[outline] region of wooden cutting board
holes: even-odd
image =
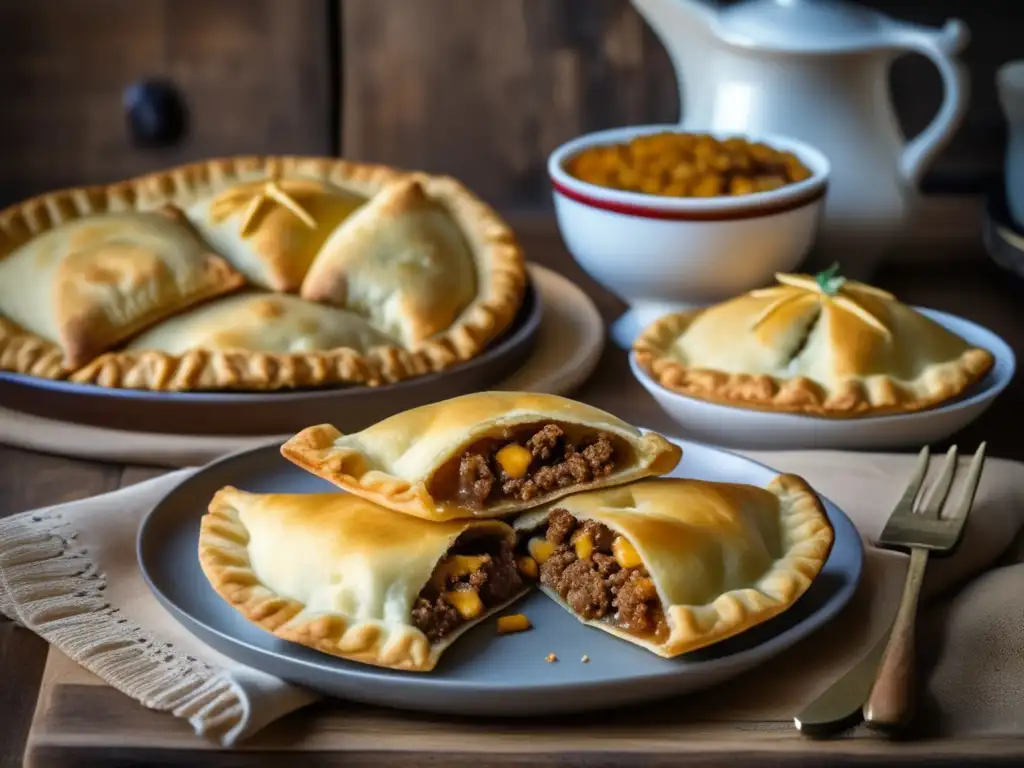
[[[472,767],[558,765],[667,765],[680,763],[737,768],[766,768],[770,766],[847,766],[864,764],[977,765],[1020,765],[1021,742],[1013,739],[931,740],[891,743],[860,727],[836,739],[815,742],[800,735],[789,720],[716,720],[713,693],[708,707],[700,696],[654,708],[553,721],[481,721],[424,716],[337,702],[314,705],[273,724],[238,749],[228,750],[196,737],[185,721],[143,708],[51,648],[48,657],[26,750],[26,766],[138,765],[142,764],[224,766],[280,765],[281,760],[301,757],[302,764],[413,768],[417,766]]]

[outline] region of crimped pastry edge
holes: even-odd
[[[48,379],[64,379],[70,371],[65,364],[64,354],[59,346],[39,336],[26,331],[16,324],[0,316],[0,370],[8,370]]]
[[[665,474],[676,467],[682,456],[681,448],[657,433],[647,432],[634,439],[639,466],[615,475],[558,489],[528,502],[506,501],[483,511],[438,504],[431,496],[424,482],[405,479],[373,466],[361,450],[356,447],[334,445],[335,441],[344,435],[330,423],[305,428],[281,445],[281,454],[294,464],[348,492],[358,495],[391,510],[434,521],[500,518],[520,513],[575,493],[622,485],[649,477]],[[619,437],[627,438],[624,434],[616,432]]]
[[[663,648],[663,655],[674,656],[702,648],[729,638],[760,624],[786,611],[805,593],[824,566],[834,544],[834,530],[816,493],[800,476],[783,474],[773,479],[765,488],[779,499],[784,553],[751,589],[727,591],[710,604],[702,607],[686,606],[671,606],[672,633]]]
[[[779,499],[781,531],[784,553],[758,581],[749,587],[723,593],[710,603],[703,605],[671,605],[666,609],[671,631],[669,637],[661,644],[634,635],[604,622],[583,619],[575,614],[560,596],[548,586],[542,584],[539,588],[584,624],[597,627],[665,658],[671,658],[713,645],[761,624],[789,609],[802,597],[822,569],[830,554],[834,543],[834,530],[816,493],[800,476],[781,473],[764,488]],[[543,523],[548,515],[528,514],[514,524],[516,530],[527,534]]]
[[[830,393],[821,385],[805,377],[780,380],[766,374],[731,373],[690,367],[667,356],[670,346],[705,309],[697,309],[663,316],[644,329],[633,343],[633,355],[640,368],[662,387],[676,393],[718,404],[753,410],[798,414],[840,419],[915,412],[928,409],[958,396],[987,375],[994,363],[994,357],[987,350],[971,347],[955,360],[929,366],[916,380],[902,381],[886,376],[874,376],[868,382],[849,380],[837,391]]]
[[[154,351],[110,351],[76,369],[62,369],[59,377],[52,363],[43,364],[42,346],[31,355],[26,352],[31,334],[22,329],[16,342],[0,333],[0,369],[32,374],[34,370],[51,371],[50,378],[67,377],[75,382],[109,387],[160,391],[271,390],[342,384],[377,386],[444,370],[475,357],[509,327],[521,305],[527,280],[524,256],[511,229],[496,212],[455,179],[332,158],[251,155],[216,159],[183,165],[117,183],[68,189],[37,196],[0,212],[0,254],[6,254],[31,238],[68,221],[92,214],[152,210],[167,205],[186,206],[200,197],[237,182],[278,175],[298,174],[371,196],[390,183],[410,177],[420,179],[450,212],[467,239],[480,275],[482,264],[488,268],[486,285],[480,285],[477,297],[448,329],[411,350],[396,346],[378,347],[362,353],[350,348],[283,354],[243,350],[192,350],[180,356]]]
[[[217,594],[248,620],[280,638],[330,655],[385,668],[415,672],[431,672],[444,651],[462,634],[519,599],[528,591],[526,587],[507,601],[490,609],[475,620],[469,621],[438,643],[433,645],[423,632],[411,625],[389,625],[379,621],[356,621],[335,613],[304,614],[305,606],[299,601],[279,595],[261,582],[252,568],[247,548],[249,535],[237,508],[227,498],[237,489],[227,486],[215,494],[201,523],[198,547],[199,562],[206,577]]]

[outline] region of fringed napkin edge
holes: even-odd
[[[86,551],[76,545],[77,534],[56,511],[20,514],[0,521],[0,613],[36,633],[105,682],[149,708],[187,720],[198,735],[217,739],[223,745],[233,744],[247,724],[248,703],[229,674],[197,658],[176,653],[172,646],[120,614],[104,597],[105,575],[97,572]]]

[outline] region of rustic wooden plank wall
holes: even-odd
[[[105,182],[193,159],[244,152],[289,152],[330,153],[336,145],[336,133],[328,117],[335,89],[330,82],[328,0],[64,0],[58,4],[33,0],[6,0],[0,4],[0,80],[3,84],[3,118],[0,122],[0,204],[61,186]],[[190,130],[180,145],[165,149],[137,149],[129,141],[121,100],[123,90],[136,80],[161,76],[173,82],[183,95],[191,116]]]
[[[342,152],[348,156],[455,174],[492,202],[511,207],[540,203],[548,197],[544,163],[550,150],[575,134],[608,126],[678,118],[678,97],[669,59],[651,31],[625,0],[505,0],[484,3],[474,0],[342,0],[343,95]]]
[[[672,69],[661,45],[627,0],[88,0],[62,0],[59,13],[35,0],[6,0],[0,4],[0,28],[5,32],[0,54],[0,82],[4,83],[4,118],[0,123],[0,205],[58,186],[105,181],[191,159],[242,152],[342,153],[354,158],[453,173],[501,208],[543,207],[549,203],[543,162],[553,146],[580,132],[629,123],[677,120],[679,107]],[[951,15],[965,18],[974,36],[965,58],[972,68],[973,102],[966,124],[929,177],[928,187],[940,191],[976,191],[1000,169],[1005,132],[992,81],[997,65],[1024,54],[1017,32],[1024,27],[1024,4],[1000,0],[862,0],[900,18],[936,25]],[[180,145],[166,149],[141,149],[130,145],[120,97],[128,84],[150,75],[168,77],[181,90],[192,116],[190,132]],[[928,122],[939,102],[939,79],[929,63],[909,56],[895,65],[892,81],[902,124],[912,134]]]

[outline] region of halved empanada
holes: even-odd
[[[245,279],[220,257],[210,252],[177,208],[169,205],[157,211],[106,213],[66,222],[22,244],[0,259],[0,313],[25,330],[62,348],[65,368],[78,367],[147,326],[206,299],[240,287]]]
[[[501,521],[471,521],[432,523],[393,512],[349,494],[252,494],[226,486],[215,495],[201,524],[199,557],[203,571],[218,594],[251,621],[280,638],[354,661],[409,671],[430,671],[446,648],[467,629],[512,602],[527,590],[513,557],[515,537],[511,527]]]
[[[359,432],[345,436],[330,424],[306,428],[283,445],[281,454],[298,465],[344,489],[395,510],[431,520],[499,516],[521,511],[578,491],[615,485],[671,471],[681,459],[681,449],[655,433],[643,433],[608,413],[576,401],[552,395],[515,392],[485,392],[458,397],[399,413]]]
[[[732,636],[787,610],[806,590],[826,562],[833,540],[833,531],[818,497],[800,477],[780,474],[764,489],[747,485],[661,478],[571,496],[522,515],[513,525],[527,535],[544,526],[545,532],[527,538],[527,548],[540,565],[541,588],[581,620],[665,657],[674,657]]]
[[[428,179],[411,178],[399,181],[379,193],[339,228],[324,245],[302,284],[301,295],[307,299],[334,304],[367,316],[378,327],[411,347],[448,328],[477,295],[476,265],[464,235],[444,205],[424,192]]]

